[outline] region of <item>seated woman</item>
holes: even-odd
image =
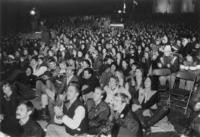
[[[111,76],[109,81],[108,85],[104,87],[104,89],[106,93],[106,97],[105,102],[108,103],[109,106],[112,107],[113,101],[115,97],[115,94],[118,93],[122,93],[126,94],[129,98],[130,100],[131,96],[130,93],[124,88],[120,87],[119,83],[119,79],[115,76]]]
[[[155,124],[165,116],[166,116],[169,111],[169,108],[166,106],[158,106],[159,97],[158,92],[152,89],[152,82],[150,77],[147,77],[144,82],[144,88],[140,88],[138,93],[138,97],[136,97],[132,106],[132,111],[135,112],[140,122],[144,129],[148,129],[149,128]]]

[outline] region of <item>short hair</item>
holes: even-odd
[[[27,101],[23,101],[19,103],[19,105],[23,105],[22,104],[26,106],[27,107],[27,111],[31,111],[31,115],[33,113],[35,108],[34,107],[32,103],[33,102]]]
[[[70,82],[68,87],[65,89],[67,89],[71,86],[73,86],[74,87],[76,92],[80,94],[80,87],[78,83],[76,82]]]
[[[83,62],[86,62],[86,65],[87,63],[90,68],[91,64],[89,60],[88,59],[84,59]]]
[[[29,65],[26,69],[30,68],[29,69],[31,70],[31,74],[33,74],[33,68],[30,66]]]
[[[89,74],[93,75],[94,73],[93,69],[91,68],[86,68],[85,67],[84,72],[87,71],[88,71]]]

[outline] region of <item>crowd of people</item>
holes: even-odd
[[[200,65],[200,27],[194,23],[175,22],[171,21],[163,21],[150,19],[140,20],[125,23],[125,28],[106,27],[96,23],[101,19],[93,17],[81,20],[62,18],[56,18],[47,20],[47,26],[49,34],[45,39],[22,39],[20,35],[10,36],[1,36],[0,40],[1,46],[0,58],[1,60],[1,74],[2,78],[1,85],[1,109],[0,113],[1,131],[11,136],[36,137],[40,137],[45,136],[50,137],[95,135],[96,136],[120,136],[120,130],[128,130],[133,137],[140,137],[151,132],[151,127],[164,118],[169,114],[170,109],[168,100],[164,103],[160,101],[158,86],[166,85],[169,80],[169,88],[172,88],[175,80],[175,73],[181,70],[194,71],[199,75]],[[31,117],[35,106],[29,101],[39,97],[43,118],[49,122],[45,134],[41,128]],[[168,77],[157,77],[153,75],[153,70],[162,68],[167,68],[171,71],[170,82]],[[197,85],[195,94],[198,95],[199,89]],[[197,105],[195,111],[200,111]],[[191,88],[189,82],[186,87]],[[196,101],[200,101],[200,96]],[[48,114],[44,113],[48,110]]]

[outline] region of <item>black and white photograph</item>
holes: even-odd
[[[0,137],[200,137],[200,0],[0,0]]]

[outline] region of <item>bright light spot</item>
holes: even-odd
[[[118,13],[121,14],[123,12],[120,10],[118,10]]]
[[[30,15],[34,16],[36,13],[35,9],[33,9],[30,11]]]

